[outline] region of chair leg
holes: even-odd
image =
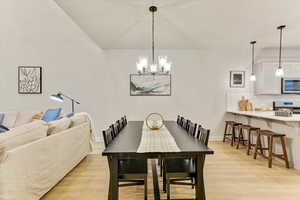
[[[229,123],[226,123],[225,128],[223,140],[223,142],[225,142],[227,134],[228,124]]]
[[[163,192],[166,193],[166,180],[167,182],[166,177],[166,173],[165,166],[164,164],[163,177]]]
[[[171,179],[167,178],[167,200],[170,200],[170,180]]]
[[[148,186],[147,179],[147,174],[144,179],[144,200],[147,200],[147,184]]]
[[[269,150],[268,161],[268,167],[271,168],[272,168],[272,162],[273,148],[273,136],[269,136],[268,139],[268,144],[269,142],[268,146]]]
[[[257,136],[256,146],[255,147],[254,154],[253,158],[256,159],[257,157],[257,152],[260,145],[261,147],[261,140],[260,142],[261,138],[259,137],[261,137],[259,133]]]
[[[282,135],[282,137],[280,137],[282,148],[284,158],[286,166],[286,168],[289,168],[289,164],[288,157],[286,149],[285,139]]]

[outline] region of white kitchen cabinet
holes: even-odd
[[[281,93],[281,78],[275,76],[275,73],[279,63],[267,62],[256,63],[254,70],[256,75],[255,90],[256,95],[261,95],[265,94],[266,95],[280,95]]]
[[[285,73],[285,77],[290,78],[300,78],[300,63],[298,62],[288,62],[283,64],[283,68]]]

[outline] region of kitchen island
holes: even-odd
[[[286,142],[289,159],[290,165],[291,166],[300,171],[300,114],[294,114],[290,117],[286,117],[276,116],[275,115],[274,111],[249,111],[227,110],[228,118],[234,121],[260,128],[266,130],[270,130],[277,133],[281,133],[286,134]],[[279,141],[275,141],[276,143],[275,147],[275,152],[281,152],[281,147],[280,149]],[[265,139],[264,144],[265,145],[267,144]]]

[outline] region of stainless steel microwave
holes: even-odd
[[[300,78],[283,78],[282,81],[282,93],[285,94],[300,94]]]

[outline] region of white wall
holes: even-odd
[[[109,71],[111,79],[109,84],[113,89],[110,93],[110,113],[111,120],[126,112],[130,120],[139,120],[143,119],[151,112],[159,112],[167,119],[175,120],[178,114],[182,115],[198,123],[200,123],[206,127],[212,129],[212,139],[218,139],[222,138],[223,130],[224,116],[226,109],[226,90],[243,91],[246,89],[228,89],[229,85],[229,70],[245,70],[248,65],[247,58],[248,48],[245,50],[239,50],[227,51],[223,49],[215,50],[216,49],[204,50],[160,50],[159,55],[167,55],[173,63],[172,74],[172,96],[164,97],[138,97],[129,95],[129,73],[136,73],[135,63],[139,56],[149,55],[149,51],[141,50],[109,50],[105,51],[107,58]]]
[[[1,26],[0,33],[0,86],[1,96],[0,111],[15,110],[44,110],[50,107],[54,107],[63,106],[65,112],[70,112],[71,106],[69,102],[62,104],[52,101],[47,97],[51,94],[58,91],[63,91],[72,96],[79,99],[82,103],[76,111],[87,111],[95,118],[100,126],[104,116],[103,112],[97,105],[106,103],[103,97],[103,85],[98,80],[106,80],[104,60],[102,50],[94,44],[78,26],[51,0],[28,0],[24,1],[16,0],[2,0],[0,8],[0,22]],[[17,89],[17,68],[22,65],[35,66],[43,66],[43,95],[19,95]]]
[[[172,97],[134,97],[129,95],[129,73],[135,73],[135,63],[139,56],[150,53],[144,50],[102,50],[86,36],[58,6],[50,0],[29,0],[25,1],[13,0],[3,0],[0,9],[0,63],[1,69],[0,80],[1,100],[0,111],[15,110],[44,110],[50,107],[63,106],[66,112],[70,111],[70,103],[60,104],[49,100],[48,95],[60,90],[80,100],[82,104],[77,107],[77,111],[85,111],[90,113],[94,119],[98,131],[104,128],[122,115],[127,114],[129,120],[143,120],[149,112],[160,112],[168,119],[176,119],[177,114],[183,115],[211,129],[213,139],[221,139],[223,132],[223,123],[226,106],[226,91],[244,91],[248,89],[248,84],[246,89],[229,89],[229,70],[247,70],[250,61],[248,45],[247,41],[242,49],[227,49],[223,48],[196,50],[162,50],[159,54],[169,56],[174,65],[172,72]],[[21,65],[43,66],[43,95],[18,95],[17,90],[17,68]]]

